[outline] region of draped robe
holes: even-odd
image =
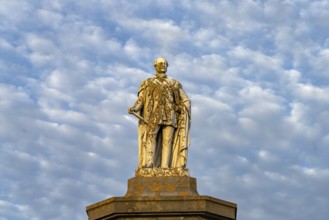
[[[189,132],[191,121],[191,104],[190,100],[183,89],[180,83],[176,80],[166,77],[160,77],[156,76],[153,78],[149,78],[141,83],[138,94],[138,98],[134,106],[135,108],[139,109],[138,113],[144,120],[139,119],[138,130],[138,153],[139,155],[138,168],[146,167],[151,161],[154,167],[161,167],[161,161],[162,136],[161,131],[157,133],[155,150],[150,145],[150,141],[155,130],[160,126],[173,126],[175,129],[171,147],[170,166],[172,168],[185,168],[187,161],[187,153],[190,142]]]

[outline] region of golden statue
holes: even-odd
[[[169,176],[176,175],[180,176],[189,175],[186,168],[187,158],[187,152],[189,145],[189,133],[191,121],[191,104],[190,100],[183,89],[180,83],[176,80],[169,78],[166,74],[168,66],[168,62],[163,58],[157,58],[154,63],[156,72],[154,77],[143,81],[140,86],[137,100],[133,106],[128,109],[128,113],[132,114],[139,118],[138,131],[138,168],[136,172],[136,176]]]

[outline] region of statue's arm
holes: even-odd
[[[145,94],[145,89],[146,85],[145,84],[147,83],[143,82],[140,87],[139,91],[138,92],[138,97],[134,105],[130,108],[128,110],[129,113],[136,112],[140,111],[144,104]]]
[[[177,85],[180,98],[181,103],[185,106],[185,108],[189,114],[190,117],[191,111],[191,101],[189,97],[188,97],[186,93],[183,89],[181,84],[178,82],[177,81]]]
[[[183,89],[181,89],[179,90],[182,101],[187,107],[190,107],[191,103],[190,99],[189,98]]]

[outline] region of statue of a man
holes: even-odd
[[[187,149],[189,145],[189,133],[191,118],[191,105],[190,100],[184,91],[181,84],[176,80],[169,78],[166,74],[168,66],[168,62],[163,58],[157,58],[154,63],[156,72],[154,77],[143,81],[140,86],[138,93],[138,98],[134,105],[128,109],[129,113],[134,115],[139,118],[138,131],[139,160],[138,165],[138,169],[149,168],[185,168],[187,161]]]

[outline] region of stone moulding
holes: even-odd
[[[134,177],[128,180],[128,189],[125,197],[113,197],[96,203],[87,207],[86,210],[90,220],[175,220],[179,219],[192,220],[207,220],[211,219],[218,220],[236,220],[237,206],[236,204],[209,196],[199,195],[197,191],[197,183],[195,178],[188,176],[171,176],[169,177],[163,176],[161,177]]]
[[[164,197],[146,197],[142,198],[138,197],[132,197],[128,198],[124,197],[114,197],[97,203],[87,207],[87,211],[89,216],[89,220],[100,220],[121,219],[125,220],[130,219],[154,220],[159,218],[168,220],[187,219],[203,219],[236,220],[236,212],[237,208],[236,204],[221,200],[207,196],[166,196]]]
[[[140,168],[136,170],[135,175],[137,177],[156,177],[173,176],[189,176],[189,170],[186,168]]]

